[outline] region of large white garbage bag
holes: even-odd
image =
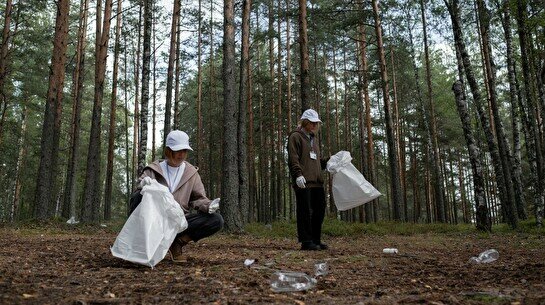
[[[111,249],[111,253],[115,256],[128,261],[153,267],[162,260],[165,256],[176,235],[186,229],[188,224],[183,211],[179,204],[174,199],[168,188],[160,184],[155,180],[151,180],[151,184],[145,185],[140,192],[143,196],[142,201],[129,217],[123,227],[116,239]]]
[[[343,211],[362,205],[373,200],[382,194],[371,185],[351,162],[352,158],[349,152],[345,151],[341,151],[331,157],[327,164],[326,168],[332,175],[332,188],[334,201],[338,210]]]

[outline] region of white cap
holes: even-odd
[[[319,118],[318,114],[315,110],[311,109],[306,109],[308,110],[305,110],[301,117],[301,121],[302,120],[306,119],[312,122],[322,122]]]
[[[185,132],[178,130],[173,130],[167,135],[166,142],[166,146],[169,147],[172,151],[189,150],[193,150],[189,145],[189,137]]]

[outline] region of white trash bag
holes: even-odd
[[[183,231],[187,228],[188,224],[183,211],[170,192],[167,187],[160,184],[155,180],[151,180],[150,184],[144,186],[141,191],[143,197],[141,202],[129,217],[120,232],[111,248],[111,253],[116,257],[136,263],[148,266],[153,267],[165,257],[170,246],[174,240],[177,234]]]
[[[362,205],[373,200],[381,195],[381,193],[371,185],[351,162],[352,158],[348,151],[341,151],[331,157],[327,164],[326,168],[332,175],[332,188],[334,201],[338,210],[343,211]]]

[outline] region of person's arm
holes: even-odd
[[[189,207],[193,208],[202,212],[208,213],[211,201],[206,195],[205,189],[200,176],[197,172],[195,175],[196,180],[193,186],[189,201]]]
[[[303,170],[300,162],[301,154],[301,143],[296,135],[292,134],[288,139],[288,166],[291,174],[294,179],[298,177],[303,176]]]

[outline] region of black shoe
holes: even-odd
[[[323,243],[318,243],[317,245],[319,246],[321,250],[325,250],[329,249],[328,245]]]
[[[317,245],[312,242],[303,242],[301,248],[301,250],[307,250],[314,251],[319,250],[321,249],[319,245]]]

